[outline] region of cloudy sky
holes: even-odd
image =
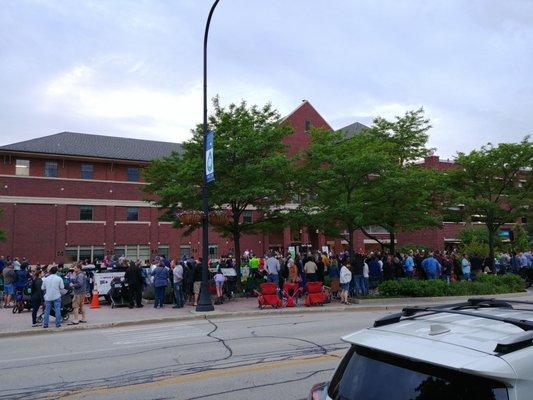
[[[430,142],[442,157],[452,157],[458,150],[469,150],[487,142],[518,141],[533,130],[533,0],[337,0],[221,0],[213,18],[209,47],[209,97],[219,94],[223,103],[245,100],[257,104],[270,102],[285,116],[304,99],[308,99],[335,129],[356,121],[368,124],[376,115],[390,118],[423,105],[433,125]],[[67,130],[73,131],[181,142],[189,137],[191,127],[201,121],[202,49],[203,29],[211,0],[99,0],[3,0],[0,15],[0,145]]]

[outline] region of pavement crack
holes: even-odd
[[[233,355],[233,351],[231,347],[227,344],[225,340],[219,337],[213,335],[214,332],[217,331],[218,327],[215,323],[208,318],[206,316],[206,321],[212,325],[214,326],[213,330],[208,333],[207,336],[217,340],[219,342],[227,349],[228,353],[228,355],[221,360],[223,360],[230,359]]]

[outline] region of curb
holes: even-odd
[[[329,312],[380,312],[392,310],[398,310],[414,303],[418,305],[426,304],[430,305],[439,302],[445,303],[449,301],[459,301],[474,297],[488,297],[503,298],[522,297],[532,294],[528,292],[482,296],[433,297],[408,298],[375,299],[358,300],[359,304],[352,306],[332,306],[307,308],[301,307],[279,309],[275,309],[236,311],[215,311],[211,313],[199,312],[191,310],[189,315],[183,315],[171,317],[151,318],[147,319],[91,324],[80,326],[67,326],[57,329],[51,327],[46,330],[42,329],[29,329],[14,331],[8,331],[0,332],[0,338],[19,336],[28,336],[75,331],[80,331],[111,328],[176,322],[206,319],[232,318],[245,317],[254,317],[291,314],[309,314]],[[388,304],[377,304],[381,301],[387,301]]]
[[[247,317],[255,317],[290,314],[311,314],[329,312],[361,312],[384,311],[395,309],[400,309],[404,306],[384,306],[342,307],[323,307],[307,308],[281,309],[261,310],[259,314],[257,310],[228,312],[198,313],[194,311],[190,311],[191,315],[125,321],[94,324],[90,324],[82,326],[66,326],[58,329],[51,326],[47,329],[29,329],[14,331],[8,331],[0,332],[0,338],[5,338],[17,336],[29,336],[76,331],[80,331],[112,328],[142,325],[189,321],[196,320]]]

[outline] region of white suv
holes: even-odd
[[[375,322],[373,327],[346,336],[342,339],[352,345],[343,359],[330,382],[313,386],[309,399],[317,400],[325,399],[342,400],[533,400],[533,302],[495,299],[475,298],[462,303],[431,307],[406,307],[401,313],[389,315]]]

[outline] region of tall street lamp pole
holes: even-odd
[[[208,263],[209,251],[208,228],[208,216],[209,212],[206,168],[207,138],[208,129],[207,112],[207,47],[209,28],[213,12],[218,4],[219,0],[215,0],[210,10],[206,24],[204,36],[203,55],[203,145],[203,154],[204,166],[202,192],[203,213],[202,226],[202,278],[200,296],[195,310],[199,312],[213,311],[214,308],[208,288]]]

